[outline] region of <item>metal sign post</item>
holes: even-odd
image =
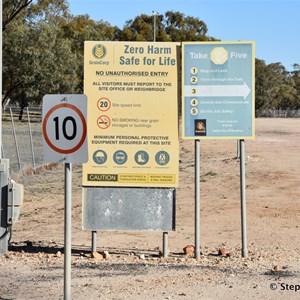
[[[91,100],[89,104],[89,122],[88,127],[89,133],[89,161],[83,167],[82,185],[87,189],[84,201],[87,205],[87,217],[97,218],[95,226],[85,226],[86,230],[129,230],[158,230],[163,232],[163,257],[168,255],[168,230],[175,230],[172,222],[164,227],[164,222],[168,216],[173,221],[175,217],[173,201],[166,201],[175,199],[175,193],[172,188],[178,187],[179,154],[178,131],[178,77],[179,43],[156,42],[156,23],[158,12],[154,12],[153,27],[153,42],[141,43],[131,42],[85,41],[84,74],[84,92]],[[102,211],[99,207],[92,211],[90,207],[95,205],[90,198],[95,196],[90,189],[94,189],[99,201],[98,206],[104,205],[110,213],[100,218]],[[115,207],[107,205],[113,201],[114,195],[121,193],[122,205],[117,202]],[[133,211],[137,213],[134,217],[136,222],[128,222]],[[149,212],[150,207],[157,210],[156,216]],[[125,188],[132,189],[125,196],[123,192]],[[112,219],[112,210],[117,214]],[[166,203],[172,204],[169,208],[165,207]],[[162,206],[154,206],[160,201]],[[135,49],[139,50],[135,53],[131,53]],[[163,201],[161,197],[168,197]],[[147,200],[146,205],[141,205]]]
[[[245,172],[245,143],[243,139],[239,140],[240,156],[240,182],[241,202],[241,222],[242,242],[242,257],[247,257],[248,253],[247,248],[247,240],[246,211],[246,193]]]
[[[168,232],[163,232],[163,257],[166,258],[168,257]]]
[[[255,133],[254,125],[255,121],[255,99],[254,95],[255,87],[254,69],[255,65],[255,55],[254,42],[183,42],[182,47],[182,58],[183,62],[182,79],[182,88],[183,94],[182,107],[183,123],[182,127],[183,139],[195,139],[195,255],[198,260],[200,253],[199,247],[200,215],[200,161],[200,140],[219,139],[237,139],[237,159],[240,155],[241,197],[242,241],[242,253],[243,257],[247,256],[246,222],[245,177],[244,146],[244,139],[254,139]]]
[[[43,136],[43,153],[45,162],[55,162],[64,163],[65,173],[65,192],[64,199],[65,203],[64,216],[64,300],[71,300],[71,228],[72,206],[72,163],[81,163],[86,162],[88,158],[87,139],[86,140],[87,132],[86,118],[87,112],[87,97],[84,95],[78,95],[45,95],[43,99],[43,120],[42,124]]]
[[[162,242],[163,256],[165,258],[167,258],[168,254],[168,232],[163,232],[163,244]],[[153,21],[153,42],[156,42],[156,16],[160,14],[159,13],[158,11],[153,11],[154,20]]]
[[[72,204],[72,163],[65,163],[65,194],[64,225],[64,242],[65,246],[64,253],[64,299],[67,300],[71,299],[71,235],[72,237],[71,228]]]
[[[96,252],[97,250],[97,231],[93,230],[92,233],[92,245],[91,249],[92,247],[92,252]]]
[[[195,140],[195,256],[196,260],[200,261],[200,178],[201,180],[200,171],[200,160],[201,156],[200,145],[200,140]]]

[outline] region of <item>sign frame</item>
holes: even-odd
[[[178,99],[178,74],[179,43],[166,42],[85,41],[84,68],[84,92],[89,98],[89,121],[88,125],[89,147],[89,161],[83,165],[83,186],[87,187],[91,186],[165,188],[173,188],[178,186],[179,174]],[[102,105],[107,107],[98,107]]]
[[[85,95],[77,94],[59,95],[61,94],[48,94],[43,97],[43,116],[42,121],[43,143],[43,147],[44,161],[49,162],[78,163],[82,163],[88,161],[87,140],[87,98]]]
[[[182,76],[182,138],[185,139],[248,139],[250,140],[255,138],[255,42],[251,41],[224,41],[220,42],[182,42],[182,57],[183,61]],[[195,74],[190,66],[195,64]],[[235,54],[232,54],[234,48],[238,49]]]

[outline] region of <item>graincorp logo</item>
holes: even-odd
[[[98,44],[94,46],[92,52],[95,58],[100,59],[102,59],[106,54],[106,49],[102,44]]]
[[[94,58],[96,58],[96,60],[89,60],[89,64],[100,65],[109,65],[109,62],[110,61],[102,59],[106,56],[107,52],[107,50],[105,46],[101,44],[96,44],[92,49],[92,51],[91,51]]]

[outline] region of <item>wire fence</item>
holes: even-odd
[[[10,174],[23,172],[26,168],[36,168],[43,165],[42,136],[42,130],[41,126],[42,122],[42,106],[37,106],[22,108],[18,106],[9,106],[3,111],[2,118],[2,146],[1,144],[2,157],[10,160]],[[256,112],[256,117],[279,118],[296,118],[300,117],[300,110],[265,110]]]
[[[299,118],[300,116],[300,109],[296,109],[278,110],[272,109],[274,110],[268,109],[270,110],[262,110],[256,111],[256,117],[273,118]]]
[[[3,111],[2,118],[2,146],[1,144],[2,157],[10,160],[10,173],[16,173],[23,172],[24,169],[31,168],[35,168],[43,164],[42,143],[42,132],[41,127],[42,115],[42,111],[41,107],[29,107],[23,108],[15,106],[10,106]]]

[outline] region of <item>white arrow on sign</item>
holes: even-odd
[[[202,97],[243,97],[245,100],[251,91],[247,84],[244,81],[244,84],[240,85],[200,85],[196,86],[190,85],[185,86],[185,96],[191,97],[195,96]]]

